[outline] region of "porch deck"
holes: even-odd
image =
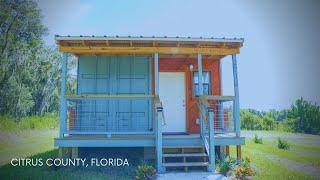
[[[155,147],[156,145],[155,135],[151,134],[146,135],[114,135],[110,137],[106,135],[74,135],[66,136],[62,138],[56,138],[54,142],[55,146],[60,147]],[[163,147],[180,147],[178,146],[193,147],[204,146],[203,142],[199,134],[174,135],[169,135],[163,134]],[[246,142],[244,137],[238,137],[233,133],[224,133],[222,134],[216,134],[214,137],[214,143],[216,146],[233,145],[242,145]]]

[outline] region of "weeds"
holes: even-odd
[[[278,138],[278,147],[279,149],[288,150],[290,149],[290,145],[287,140],[283,139],[279,137]]]
[[[237,161],[233,158],[230,158],[229,156],[227,157],[223,160],[218,163],[217,167],[217,171],[226,176],[228,172],[233,170],[235,166],[236,162]]]
[[[259,138],[256,133],[253,140],[255,142],[253,143],[259,144],[263,144],[262,138],[261,137]]]
[[[138,166],[138,170],[137,168],[135,179],[138,180],[152,180],[156,179],[156,170],[150,165],[144,165],[146,164]]]

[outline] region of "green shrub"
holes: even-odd
[[[274,130],[276,126],[275,121],[276,120],[268,115],[264,115],[262,118],[262,123],[263,121],[262,125],[262,129],[265,130]]]
[[[218,163],[217,167],[217,171],[226,176],[228,172],[233,170],[235,166],[236,162],[236,160],[232,158],[228,157],[226,158],[220,162]]]
[[[279,149],[288,150],[290,149],[290,145],[287,140],[283,139],[279,137],[278,138],[278,147]]]
[[[257,115],[252,113],[248,110],[246,109],[242,109],[240,113],[241,123],[241,129],[252,130],[262,130],[263,122],[261,117]]]
[[[156,178],[156,171],[152,166],[148,165],[144,165],[146,164],[138,166],[138,170],[137,168],[136,173],[135,179],[138,180],[155,180]]]
[[[285,119],[281,122],[279,123],[278,128],[279,131],[290,132],[295,132],[295,129],[296,119],[287,118]]]
[[[253,143],[259,144],[263,144],[262,138],[261,137],[259,138],[256,133],[253,140],[255,142]]]

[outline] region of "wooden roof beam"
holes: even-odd
[[[82,53],[89,54],[99,54],[103,53],[108,54],[151,54],[155,52],[157,52],[160,54],[196,54],[200,53],[204,55],[221,55],[238,54],[240,49],[236,48],[195,48],[173,47],[114,47],[110,46],[106,47],[97,47],[93,46],[89,47],[73,47],[59,46],[59,50],[62,52],[67,52],[77,54],[84,54]]]

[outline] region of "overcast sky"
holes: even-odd
[[[49,30],[49,36],[45,37],[48,45],[55,46],[54,35],[124,35],[189,36],[243,38],[245,39],[244,45],[238,58],[239,84],[240,90],[240,103],[242,108],[253,108],[263,110],[288,108],[297,98],[301,97],[320,104],[320,42],[320,1],[303,0],[270,0],[266,1],[244,0],[212,0],[204,1],[198,0],[190,1],[186,0],[142,1],[110,1],[48,0],[40,0],[39,4],[44,16],[44,22]],[[226,57],[223,66],[223,86],[224,96],[232,93],[231,57]]]

